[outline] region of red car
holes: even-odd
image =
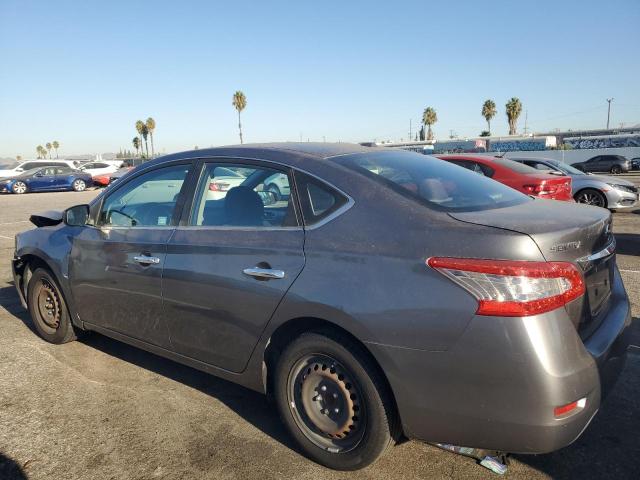
[[[436,157],[482,174],[526,194],[548,199],[567,201],[573,201],[571,180],[569,176],[540,173],[540,171],[520,163],[503,158],[487,156],[467,155],[455,155],[436,155]]]

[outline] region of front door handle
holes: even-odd
[[[247,268],[243,270],[243,273],[249,276],[260,279],[283,279],[285,276],[285,272],[281,270],[254,267],[252,268]]]
[[[147,265],[152,265],[150,264],[156,265],[160,263],[160,258],[156,257],[149,256],[143,255],[138,255],[140,256],[135,256],[133,257],[134,261],[140,264]]]

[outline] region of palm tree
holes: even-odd
[[[482,116],[486,119],[488,126],[488,132],[490,137],[490,130],[491,132],[490,123],[491,119],[497,114],[495,102],[489,99],[484,102],[482,109]]]
[[[238,112],[238,122],[240,142],[242,145],[243,141],[241,123],[241,113],[246,107],[247,103],[245,95],[242,91],[236,91],[233,96],[232,104]]]
[[[156,123],[154,119],[150,116],[146,121],[146,125],[150,138],[151,141],[152,157],[153,158],[155,154],[154,151],[154,147],[153,134],[156,127]]]
[[[437,114],[435,110],[431,107],[427,107],[424,111],[422,121],[423,119],[423,124],[428,126],[427,136],[426,140],[433,140],[433,134],[431,126],[437,122]]]
[[[139,155],[139,150],[141,146],[139,136],[138,138],[137,136],[133,138],[132,143],[134,147],[136,150],[136,155]]]
[[[50,142],[48,142],[45,144],[46,150],[47,150],[49,155],[49,159],[51,159],[51,155],[52,145]]]
[[[23,158],[21,155],[17,155],[16,157],[16,161],[21,162]]]
[[[141,151],[142,149],[142,136],[143,132],[146,128],[146,126],[144,122],[140,120],[139,120],[137,121],[136,122],[135,127],[138,133],[139,140]],[[144,155],[144,151],[143,150],[143,154],[142,157]]]
[[[144,139],[146,154],[146,158],[149,158],[148,137],[149,133],[149,131],[147,127],[146,124],[143,124],[142,135],[143,139]]]
[[[509,128],[509,135],[515,135],[516,133],[517,122],[522,110],[522,104],[520,100],[516,97],[512,97],[505,105],[506,110],[506,114],[508,118]]]
[[[39,159],[43,158],[43,154],[44,148],[40,145],[39,144],[36,148],[37,154],[38,155],[37,158]]]
[[[58,149],[60,145],[58,141],[54,141],[53,140],[52,145],[55,150],[56,154],[56,158],[60,158],[58,156]]]

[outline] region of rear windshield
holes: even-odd
[[[337,157],[336,161],[347,167],[368,177],[389,188],[438,210],[453,211],[473,211],[500,208],[520,204],[531,200],[528,196],[489,178],[454,164],[430,156],[409,152],[380,152]]]
[[[537,169],[521,163],[505,158],[497,158],[492,159],[493,162],[504,167],[516,172],[525,174],[540,173]]]

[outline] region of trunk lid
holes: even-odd
[[[611,231],[611,213],[605,209],[566,202],[549,201],[536,199],[530,202],[510,207],[483,211],[449,213],[451,217],[464,222],[509,230],[525,234],[531,237],[537,245],[545,259],[549,261],[567,261],[576,264],[584,275],[587,293],[583,297],[568,304],[566,308],[581,336],[588,336],[597,326],[608,306],[615,265],[615,256],[611,247],[614,241]]]

